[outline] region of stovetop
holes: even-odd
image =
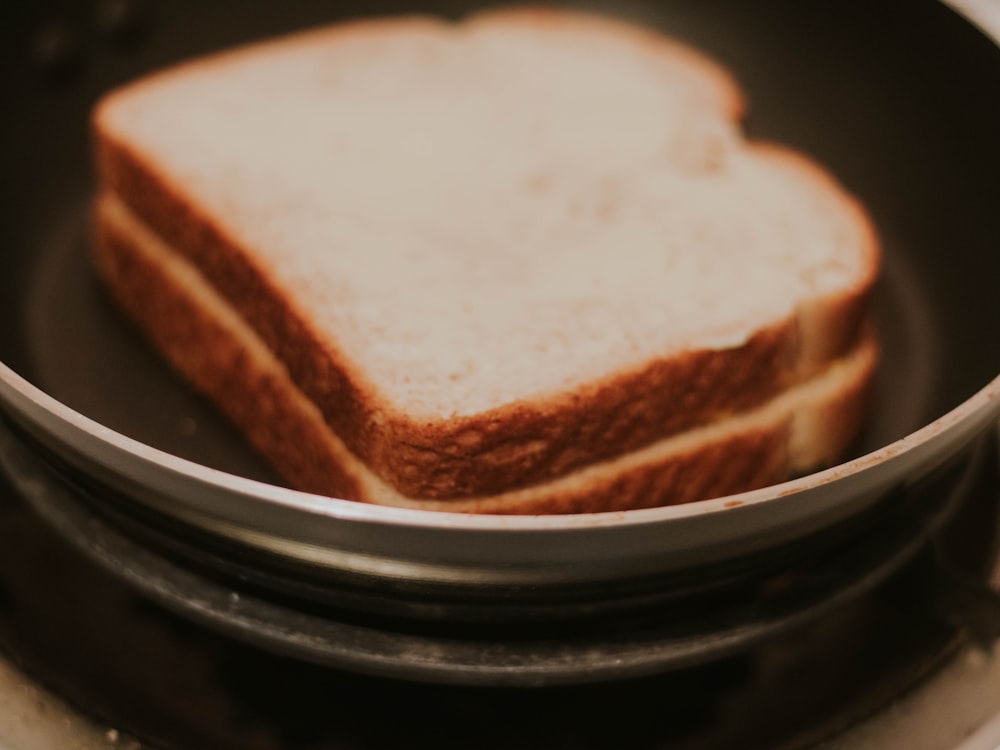
[[[766,644],[708,664],[654,676],[599,684],[520,689],[432,685],[349,674],[271,654],[202,627],[150,603],[47,526],[7,484],[0,484],[0,649],[9,659],[0,663],[0,749],[17,750],[52,747],[319,750],[327,748],[465,747],[494,748],[659,748],[677,750],[712,748],[908,748],[981,750],[1000,740],[1000,657],[991,650],[1000,632],[1000,597],[970,608],[960,590],[941,603],[927,591],[950,591],[967,580],[974,590],[985,590],[975,571],[990,568],[991,586],[999,588],[1000,475],[995,457],[936,542],[943,555],[967,571],[943,588],[934,585],[941,566],[931,546],[888,583]]]

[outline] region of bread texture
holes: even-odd
[[[564,512],[680,502],[767,484],[834,457],[857,428],[876,350],[862,323],[878,267],[877,237],[862,207],[813,161],[779,146],[747,142],[738,129],[744,99],[732,77],[701,54],[648,30],[582,13],[520,9],[488,12],[457,23],[414,17],[342,24],[198,60],[126,86],[104,99],[95,111],[94,132],[102,195],[97,216],[97,258],[112,292],[181,371],[213,398],[297,487],[371,502],[485,512]],[[830,423],[829,430],[796,430],[788,403]],[[158,304],[191,330],[148,311]],[[200,292],[187,296],[175,270]],[[832,420],[828,403],[847,407]]]

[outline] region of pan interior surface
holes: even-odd
[[[710,0],[702,3],[586,3],[583,7],[639,20],[700,47],[729,67],[744,86],[751,107],[746,129],[752,137],[785,143],[814,155],[869,207],[884,243],[885,266],[874,305],[884,353],[870,419],[854,455],[865,454],[901,438],[967,400],[1000,373],[1000,296],[995,292],[1000,269],[1000,150],[995,146],[1000,120],[994,92],[1000,91],[1000,50],[946,7],[930,1],[823,4],[779,1],[753,4]],[[420,9],[455,16],[473,8],[465,3],[356,2],[336,5],[302,1],[242,6],[180,2],[159,6],[147,40],[129,53],[113,50],[96,37],[82,40],[86,62],[75,80],[51,82],[38,70],[30,44],[47,19],[41,11],[26,11],[21,27],[8,25],[1,61],[7,73],[0,83],[6,99],[22,103],[1,125],[10,209],[0,225],[0,359],[29,382],[94,421],[168,453],[244,477],[280,484],[280,480],[248,450],[240,437],[213,410],[168,371],[103,296],[87,260],[89,202],[93,191],[86,123],[90,105],[103,90],[137,75],[203,51],[350,16]]]

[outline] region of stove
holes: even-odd
[[[483,687],[425,683],[360,675],[314,665],[248,645],[155,605],[53,530],[8,483],[0,484],[0,643],[1,747],[8,750],[60,747],[100,748],[287,749],[433,747],[658,748],[684,750],[707,748],[991,748],[1000,742],[1000,657],[992,648],[1000,634],[1000,574],[1000,442],[991,434],[978,448],[952,511],[915,554],[876,587],[758,644],[691,666],[643,677],[548,687]],[[239,607],[241,595],[232,589],[231,604]]]
[[[875,585],[768,638],[699,663],[635,677],[543,687],[501,687],[437,684],[357,674],[314,664],[237,640],[151,601],[54,530],[12,484],[0,478],[0,750],[71,748],[299,750],[405,748],[654,748],[684,750],[710,748],[988,750],[1000,747],[1000,618],[1000,500],[1000,458],[995,434],[980,447],[978,468],[953,513],[916,551]],[[965,0],[955,4],[1000,38],[1000,0]],[[211,580],[217,608],[238,611],[246,604],[244,591],[225,580]],[[788,584],[778,576],[767,579],[776,587]]]

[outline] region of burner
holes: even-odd
[[[939,585],[942,574],[934,549],[959,564],[970,581],[980,580],[994,553],[998,488],[994,441],[988,440],[970,464],[989,471],[958,472],[971,480],[944,528],[910,562],[880,585],[782,629],[782,635],[697,666],[679,667],[668,673],[598,683],[529,688],[453,686],[358,675],[277,655],[201,625],[165,609],[91,559],[38,518],[11,487],[0,487],[0,642],[13,659],[49,687],[116,729],[156,748],[373,748],[398,746],[400,736],[413,747],[596,747],[641,748],[799,747],[835,733],[874,712],[944,664],[971,636],[989,636],[989,599],[973,596],[945,602],[938,594],[955,589]],[[205,586],[191,600],[214,588],[219,598],[206,603],[235,612],[270,603],[251,594],[234,595],[218,581],[186,572]],[[74,520],[112,530],[107,521],[85,513]],[[122,561],[137,578],[146,572],[141,563]],[[569,642],[576,640],[571,626],[563,623]],[[969,630],[978,618],[985,630]],[[155,567],[150,572],[160,577],[167,568]],[[618,642],[630,643],[624,630]]]
[[[9,433],[3,457],[29,503],[65,537],[151,599],[247,642],[323,665],[378,675],[437,682],[496,685],[542,685],[589,682],[653,674],[720,659],[819,617],[876,586],[925,547],[930,534],[980,485],[983,475],[996,475],[994,440],[988,440],[924,482],[880,504],[877,509],[836,529],[757,557],[744,557],[734,564],[617,587],[506,593],[499,603],[487,600],[474,605],[433,601],[413,615],[414,601],[383,592],[356,591],[334,585],[304,584],[287,571],[213,549],[213,539],[174,527],[159,529],[146,518],[139,522],[106,496],[85,501],[83,489],[56,481],[26,446],[16,444]]]

